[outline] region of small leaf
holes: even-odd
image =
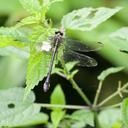
[[[60,122],[63,118],[65,114],[65,111],[63,111],[59,109],[60,110],[53,110],[51,113],[51,118],[54,128],[57,128]]]
[[[114,9],[102,7],[98,8],[83,8],[78,10],[72,11],[74,12],[69,13],[63,17],[62,22],[62,27],[66,29],[78,30],[83,31],[89,31],[93,29],[103,22],[107,20],[109,18],[116,13],[121,10],[121,7],[114,8]]]
[[[39,1],[40,0],[19,0],[23,7],[31,14],[39,13],[41,11],[41,7]]]
[[[75,122],[72,126],[72,128],[82,128],[86,126],[86,125],[90,125],[90,126],[94,127],[94,113],[92,111],[88,110],[78,110],[73,113],[73,114],[68,116],[68,118],[69,118],[75,121]],[[76,127],[76,126],[77,123],[77,126],[80,126],[78,127]]]
[[[103,128],[110,128],[114,127],[115,124],[119,122],[121,122],[121,113],[120,109],[108,109],[101,111],[98,117],[100,127]]]
[[[3,127],[16,127],[29,125],[33,125],[37,124],[46,123],[48,119],[48,116],[46,114],[42,113],[39,112],[41,108],[36,104],[33,103],[35,99],[35,97],[33,93],[32,92],[29,94],[27,99],[23,102],[24,89],[22,88],[13,88],[5,90],[0,90],[0,98],[1,96],[0,103],[0,126]]]
[[[67,64],[65,65],[67,70],[70,71],[71,71],[78,62],[74,62],[76,61],[72,62],[65,63]]]
[[[119,72],[123,70],[125,68],[123,67],[113,67],[109,68],[105,70],[98,76],[98,80],[104,81],[107,76],[111,74]]]
[[[122,107],[122,118],[124,119],[122,119],[125,125],[128,127],[128,98],[127,98],[123,100]]]
[[[38,86],[39,81],[40,81],[46,76],[48,71],[49,65],[51,58],[51,54],[49,53],[43,52],[35,53],[37,52],[32,52],[30,56],[27,68],[27,73],[26,82],[25,97],[23,98],[27,98],[26,97],[29,93],[31,89],[33,89],[37,84]],[[43,91],[43,86],[42,89]]]
[[[62,90],[60,85],[57,85],[52,94],[51,97],[50,103],[53,104],[60,104],[65,105],[66,103],[65,96]]]

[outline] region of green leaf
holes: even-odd
[[[0,126],[3,127],[3,126],[7,127],[16,127],[20,126],[33,125],[37,124],[46,123],[48,119],[48,116],[46,114],[38,112],[40,111],[40,106],[37,106],[39,105],[33,103],[35,99],[35,97],[33,93],[32,92],[29,94],[27,99],[23,102],[24,89],[22,88],[12,88],[10,89],[4,90],[0,90],[0,98],[1,96],[0,103]]]
[[[58,2],[62,2],[64,0],[43,0],[43,6],[47,6],[48,7],[52,5],[53,3]]]
[[[8,0],[0,0],[0,14],[5,15],[10,15],[14,14],[14,13],[19,11],[21,8],[20,4],[18,0],[10,0],[12,1]]]
[[[122,107],[122,118],[124,119],[122,119],[125,125],[128,127],[128,98],[127,98],[123,100]]]
[[[74,68],[75,65],[76,67],[77,62],[73,61],[75,62],[69,62],[65,64],[67,65],[65,65],[67,70],[70,71]]]
[[[50,103],[53,104],[60,104],[65,105],[66,104],[65,97],[65,96],[62,90],[60,85],[57,85],[54,90],[51,96],[51,98]],[[52,108],[53,111],[51,113],[51,118],[54,128],[57,128],[60,122],[63,118],[65,114],[65,111],[62,110],[62,108]]]
[[[114,127],[114,125],[121,122],[121,113],[120,109],[118,109],[114,108],[116,109],[108,109],[101,111],[98,117],[100,127],[103,128],[110,128]]]
[[[128,35],[127,37],[128,33],[128,27],[123,27],[121,28],[115,32],[111,33],[110,36],[111,37],[121,39],[127,41],[128,41]]]
[[[0,64],[0,89],[7,88],[22,86],[24,84],[26,72],[26,60],[16,57],[4,57],[6,56],[2,57],[1,55]],[[20,75],[16,75],[19,74],[20,71]]]
[[[27,68],[27,73],[26,82],[25,97],[23,98],[27,98],[26,97],[29,93],[31,89],[33,89],[37,84],[38,86],[39,81],[40,81],[46,76],[48,71],[49,65],[51,58],[51,54],[49,53],[44,52],[40,52],[36,53],[37,52],[32,52],[30,55],[30,56]],[[43,88],[42,89],[43,91]]]
[[[23,19],[18,23],[17,22],[16,27],[21,27],[26,25],[30,25],[37,24],[40,22],[40,18],[35,16],[29,16]]]
[[[63,118],[65,114],[65,111],[63,111],[59,109],[60,110],[53,110],[51,113],[51,118],[53,125],[54,128],[57,128],[60,122]]]
[[[128,51],[128,44],[127,46],[128,42],[128,35],[127,37],[128,33],[128,27],[123,27],[118,30],[110,34],[109,36],[111,40],[110,42],[112,42],[112,46],[113,45],[121,50],[124,50]]]
[[[16,40],[23,42],[27,42],[28,44],[29,40],[28,38],[31,34],[31,31],[29,29],[23,28],[9,27],[0,27],[0,35],[3,36],[11,37],[15,39]]]
[[[3,47],[11,46],[19,48],[23,48],[27,46],[28,46],[28,44],[23,42],[16,41],[15,39],[11,37],[3,36],[0,35],[0,48]]]
[[[121,10],[121,7],[117,7],[112,9],[110,8],[101,7],[99,8],[93,8],[89,7],[91,8],[83,8],[78,10],[72,11],[74,12],[69,13],[63,17],[62,22],[62,27],[66,29],[78,30],[83,31],[89,31],[93,29],[103,22],[105,21],[116,13],[120,10]]]
[[[60,104],[65,105],[66,103],[64,92],[62,90],[60,85],[57,85],[52,94],[51,97],[50,103],[53,104]]]
[[[16,40],[12,37],[10,36],[11,37],[7,36],[2,36],[4,35],[1,36],[0,34],[0,40],[1,38],[0,43],[0,55],[5,56],[17,56],[23,58],[28,58],[29,55],[27,47],[28,47],[28,43],[21,42]]]
[[[111,74],[119,72],[123,70],[125,68],[123,67],[113,67],[109,68],[105,70],[98,76],[98,80],[104,81],[107,76]]]
[[[75,111],[72,115],[67,116],[68,118],[74,120],[74,123],[71,128],[83,128],[87,125],[89,125],[93,127],[94,127],[94,113],[92,111],[88,110],[79,110]]]
[[[41,10],[41,6],[39,2],[39,0],[19,0],[23,7],[31,14],[39,13]]]
[[[19,57],[23,59],[28,59],[29,57],[29,55],[28,50],[15,48],[16,47],[8,46],[10,47],[0,48],[0,55],[3,56],[12,56]]]

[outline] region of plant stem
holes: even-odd
[[[72,77],[71,77],[68,78],[68,76],[70,76],[70,74],[65,65],[65,63],[63,59],[62,60],[61,62],[63,67],[65,71],[65,73],[67,77],[67,80],[69,80],[69,81],[72,85],[72,86],[77,92],[85,102],[87,105],[91,106],[91,103],[85,94],[77,84]]]
[[[73,87],[78,93],[87,104],[87,105],[91,106],[91,103],[87,97],[84,93],[76,83],[71,77],[69,80]]]
[[[102,110],[105,109],[118,107],[121,106],[121,102],[113,105],[101,107],[98,109]]]
[[[84,106],[74,105],[66,105],[52,104],[45,104],[37,103],[35,104],[42,106],[40,107],[49,108],[56,108],[69,109],[89,109],[89,107],[88,106]]]
[[[93,106],[96,106],[98,101],[101,90],[102,89],[103,81],[100,81],[98,87],[97,92],[96,90],[96,94],[94,100]]]
[[[119,89],[121,90],[118,90],[114,93],[108,97],[100,103],[99,102],[98,107],[100,107],[106,103],[114,97],[118,95],[119,95],[119,93],[128,87],[128,83],[127,83],[121,88]]]

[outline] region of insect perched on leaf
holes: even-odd
[[[90,67],[97,66],[97,64],[96,60],[86,55],[79,53],[82,52],[86,52],[95,51],[99,49],[100,47],[101,49],[102,43],[98,42],[97,44],[96,42],[95,48],[91,48],[87,46],[83,43],[77,40],[73,40],[66,37],[65,38],[65,34],[63,30],[59,30],[61,31],[56,31],[54,36],[49,37],[49,41],[49,42],[46,42],[43,42],[43,45],[40,46],[40,48],[42,51],[46,51],[47,52],[51,50],[52,48],[52,57],[50,63],[49,68],[45,82],[43,88],[45,92],[49,89],[50,83],[50,78],[51,74],[54,61],[55,57],[59,47],[64,44],[63,57],[62,59],[66,62],[77,61],[78,63],[78,65],[83,66]],[[53,43],[51,47],[50,43],[51,41]]]

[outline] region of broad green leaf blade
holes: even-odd
[[[119,49],[121,50],[125,50],[128,51],[128,44],[127,46],[128,42],[128,35],[127,37],[128,33],[128,27],[125,27],[121,28],[118,30],[110,34],[110,38],[112,41],[111,40],[112,44],[113,45]]]
[[[71,128],[83,128],[87,125],[89,125],[93,127],[94,127],[94,113],[92,111],[88,110],[78,110],[76,111],[71,115],[68,116],[68,118],[75,121]],[[80,127],[77,127],[78,126]]]
[[[51,54],[46,52],[41,52],[35,53],[37,52],[32,52],[30,56],[27,68],[27,73],[26,82],[25,97],[23,98],[26,98],[32,88],[33,89],[37,84],[38,86],[39,81],[43,80],[43,78],[47,75],[50,61],[51,59]],[[42,90],[43,92],[43,88],[42,86]]]
[[[100,127],[103,128],[114,128],[114,125],[118,123],[121,123],[121,113],[120,109],[107,109],[102,111],[101,111],[98,117]]]
[[[128,98],[124,99],[124,100],[122,104],[122,118],[124,119],[122,119],[125,125],[128,127]]]
[[[47,115],[39,112],[40,110],[40,106],[37,106],[39,105],[33,103],[35,99],[35,97],[33,93],[32,92],[29,94],[27,99],[23,102],[24,90],[23,88],[13,88],[5,90],[0,90],[0,98],[1,96],[0,103],[0,126],[10,127],[14,127],[30,125],[38,124],[42,123],[46,123],[48,119]]]
[[[99,80],[104,81],[107,76],[111,74],[119,72],[123,70],[125,68],[123,67],[112,67],[110,68],[109,68],[105,70],[97,77],[98,79]]]
[[[16,41],[14,38],[6,36],[1,36],[0,34],[0,48],[3,47],[11,46],[19,48],[23,48],[28,46],[28,44],[23,42]]]
[[[65,114],[65,111],[59,110],[53,110],[51,113],[51,118],[54,128],[58,128],[58,126],[60,122],[63,118]]]
[[[39,0],[19,0],[23,7],[31,14],[39,13],[41,10],[41,6]]]
[[[3,56],[12,56],[19,57],[24,59],[28,59],[29,58],[29,54],[27,49],[25,50],[26,49],[21,49],[10,46],[9,47],[1,48],[0,49],[0,55]]]
[[[26,60],[16,57],[7,57],[3,56],[5,57],[1,57],[0,62],[0,89],[15,87],[21,86],[24,85],[26,72]],[[20,75],[16,75],[19,74],[20,71]]]
[[[63,17],[62,22],[62,27],[65,29],[79,30],[82,31],[89,31],[93,29],[103,22],[105,21],[116,13],[120,10],[121,10],[121,7],[117,7],[112,9],[110,8],[101,7],[99,8],[83,8],[78,10],[72,11],[74,12],[69,13]]]
[[[24,59],[28,58],[29,54],[28,49],[28,43],[21,42],[14,39],[13,37],[9,36],[5,36],[1,35],[3,36],[0,35],[0,55],[5,56],[17,56],[22,58],[26,58]]]
[[[28,38],[31,34],[31,31],[28,29],[23,28],[9,27],[0,27],[0,35],[3,36],[11,37],[15,39],[16,40],[23,42],[27,42],[28,44],[29,40]]]
[[[54,90],[51,96],[50,101],[51,104],[60,104],[65,105],[66,103],[65,96],[63,90],[62,90],[60,85],[57,85]]]

